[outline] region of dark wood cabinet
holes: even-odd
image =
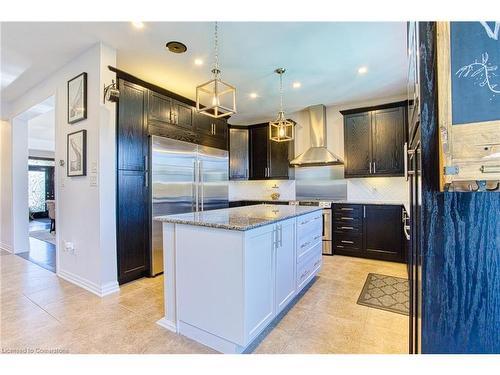
[[[367,113],[354,114],[344,117],[344,129],[345,175],[346,177],[355,176],[364,176],[370,174],[371,150],[371,116],[369,112]]]
[[[255,127],[250,129],[250,179],[255,180],[260,180],[268,178],[268,131],[267,127],[260,126],[262,127]]]
[[[147,116],[148,122],[153,121],[163,123],[172,123],[171,114],[172,112],[171,99],[167,97],[152,91],[149,91],[148,99],[148,103]]]
[[[148,156],[149,152],[147,122],[148,111],[146,110],[148,99],[148,90],[138,85],[119,79],[120,97],[117,110],[117,164],[118,168],[117,177],[117,252],[118,280],[120,284],[136,279],[147,274],[149,266],[148,258],[149,250],[149,207],[148,203],[149,197],[148,180]],[[155,114],[159,116],[162,111],[159,107],[163,104],[158,101],[155,107]]]
[[[372,171],[374,175],[382,176],[383,175],[402,175],[404,171],[403,168],[403,150],[404,146],[405,110],[403,107],[394,108],[374,111],[372,114]]]
[[[171,104],[172,112],[172,123],[180,127],[185,128],[190,130],[193,129],[193,108],[183,103],[173,100]]]
[[[403,262],[405,261],[403,253],[404,247],[402,221],[402,213],[403,207],[398,205],[381,205],[341,204],[333,204],[333,219],[332,223],[333,242],[334,254],[354,256],[391,261]]]
[[[403,157],[403,152],[405,140],[406,118],[406,101],[383,105],[383,106],[341,111],[344,116],[344,139],[345,161],[345,177],[402,176],[404,172]]]
[[[119,80],[120,94],[120,101],[118,105],[117,148],[118,169],[139,170],[144,170],[147,151],[147,125],[144,114],[147,97],[147,90],[139,86],[123,80]]]
[[[380,205],[364,205],[365,212],[364,221],[364,244],[365,250],[370,257],[387,260],[406,261],[403,257],[403,247],[402,206]]]
[[[118,170],[118,179],[117,230],[118,280],[120,284],[134,280],[147,274],[149,267],[149,263],[148,259],[149,253],[149,220],[147,175],[144,171]]]
[[[249,178],[249,130],[240,128],[231,128],[229,131],[229,149],[230,153],[229,160],[229,180],[245,180]]]
[[[249,135],[250,143],[249,151],[250,153],[250,179],[254,180],[269,179],[288,179],[293,177],[293,171],[290,167],[289,162],[293,153],[293,141],[289,142],[274,142],[269,139],[269,129],[267,124],[261,124],[249,127],[250,137]]]

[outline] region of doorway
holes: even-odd
[[[18,228],[15,232],[15,241],[17,238],[16,254],[25,259],[55,273],[56,269],[56,251],[57,247],[56,234],[55,154],[55,114],[54,97],[50,97],[19,115],[14,119],[13,138],[13,161],[22,169],[16,169],[13,176],[14,185],[18,182],[17,196],[14,196],[14,219],[17,220]]]

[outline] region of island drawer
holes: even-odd
[[[309,214],[303,215],[297,218],[297,239],[305,238],[316,232],[318,228],[321,232],[323,223],[322,221],[323,215],[321,209],[320,211],[316,211]]]
[[[320,231],[316,236],[312,238],[308,241],[297,247],[297,263],[301,262],[305,259],[307,259],[309,255],[315,252],[321,252],[322,244],[322,234]]]
[[[318,268],[322,265],[322,244],[320,243],[312,249],[307,254],[302,261],[298,263],[297,268],[297,287],[298,291],[304,287]]]

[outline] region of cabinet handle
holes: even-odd
[[[340,209],[343,211],[353,211],[353,208],[348,208],[344,207]]]
[[[341,220],[354,220],[354,218],[348,217],[341,217]]]
[[[341,229],[346,229],[353,230],[353,227],[349,226],[342,226]]]
[[[144,170],[148,171],[146,170],[150,169],[147,167],[149,167],[148,162],[148,155],[145,155],[143,159],[144,166]]]
[[[341,240],[342,243],[353,244],[355,243],[352,241],[345,240]]]
[[[363,217],[366,218],[366,206],[363,206]]]
[[[147,189],[149,186],[149,173],[150,172],[146,171],[144,173],[145,180],[144,181],[144,185]]]
[[[321,263],[321,259],[320,259],[315,262],[313,267],[315,267]]]
[[[345,247],[341,245],[337,245],[337,248],[343,248]]]
[[[319,235],[315,237],[314,236],[314,240],[317,240],[323,236]]]
[[[301,222],[300,225],[304,225],[310,222],[312,220],[308,220]]]
[[[404,144],[404,176],[406,181],[408,181],[408,145],[406,141]]]
[[[373,172],[375,175],[376,171],[376,163],[374,160],[373,165]]]
[[[369,165],[369,173],[372,174],[372,163],[370,160]]]
[[[307,242],[302,245],[301,244],[301,248],[303,248],[309,245],[310,243],[310,241]]]

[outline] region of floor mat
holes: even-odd
[[[396,277],[372,273],[369,273],[362,291],[358,299],[357,303],[366,306],[393,312],[405,315],[409,315],[409,285],[407,279]]]

